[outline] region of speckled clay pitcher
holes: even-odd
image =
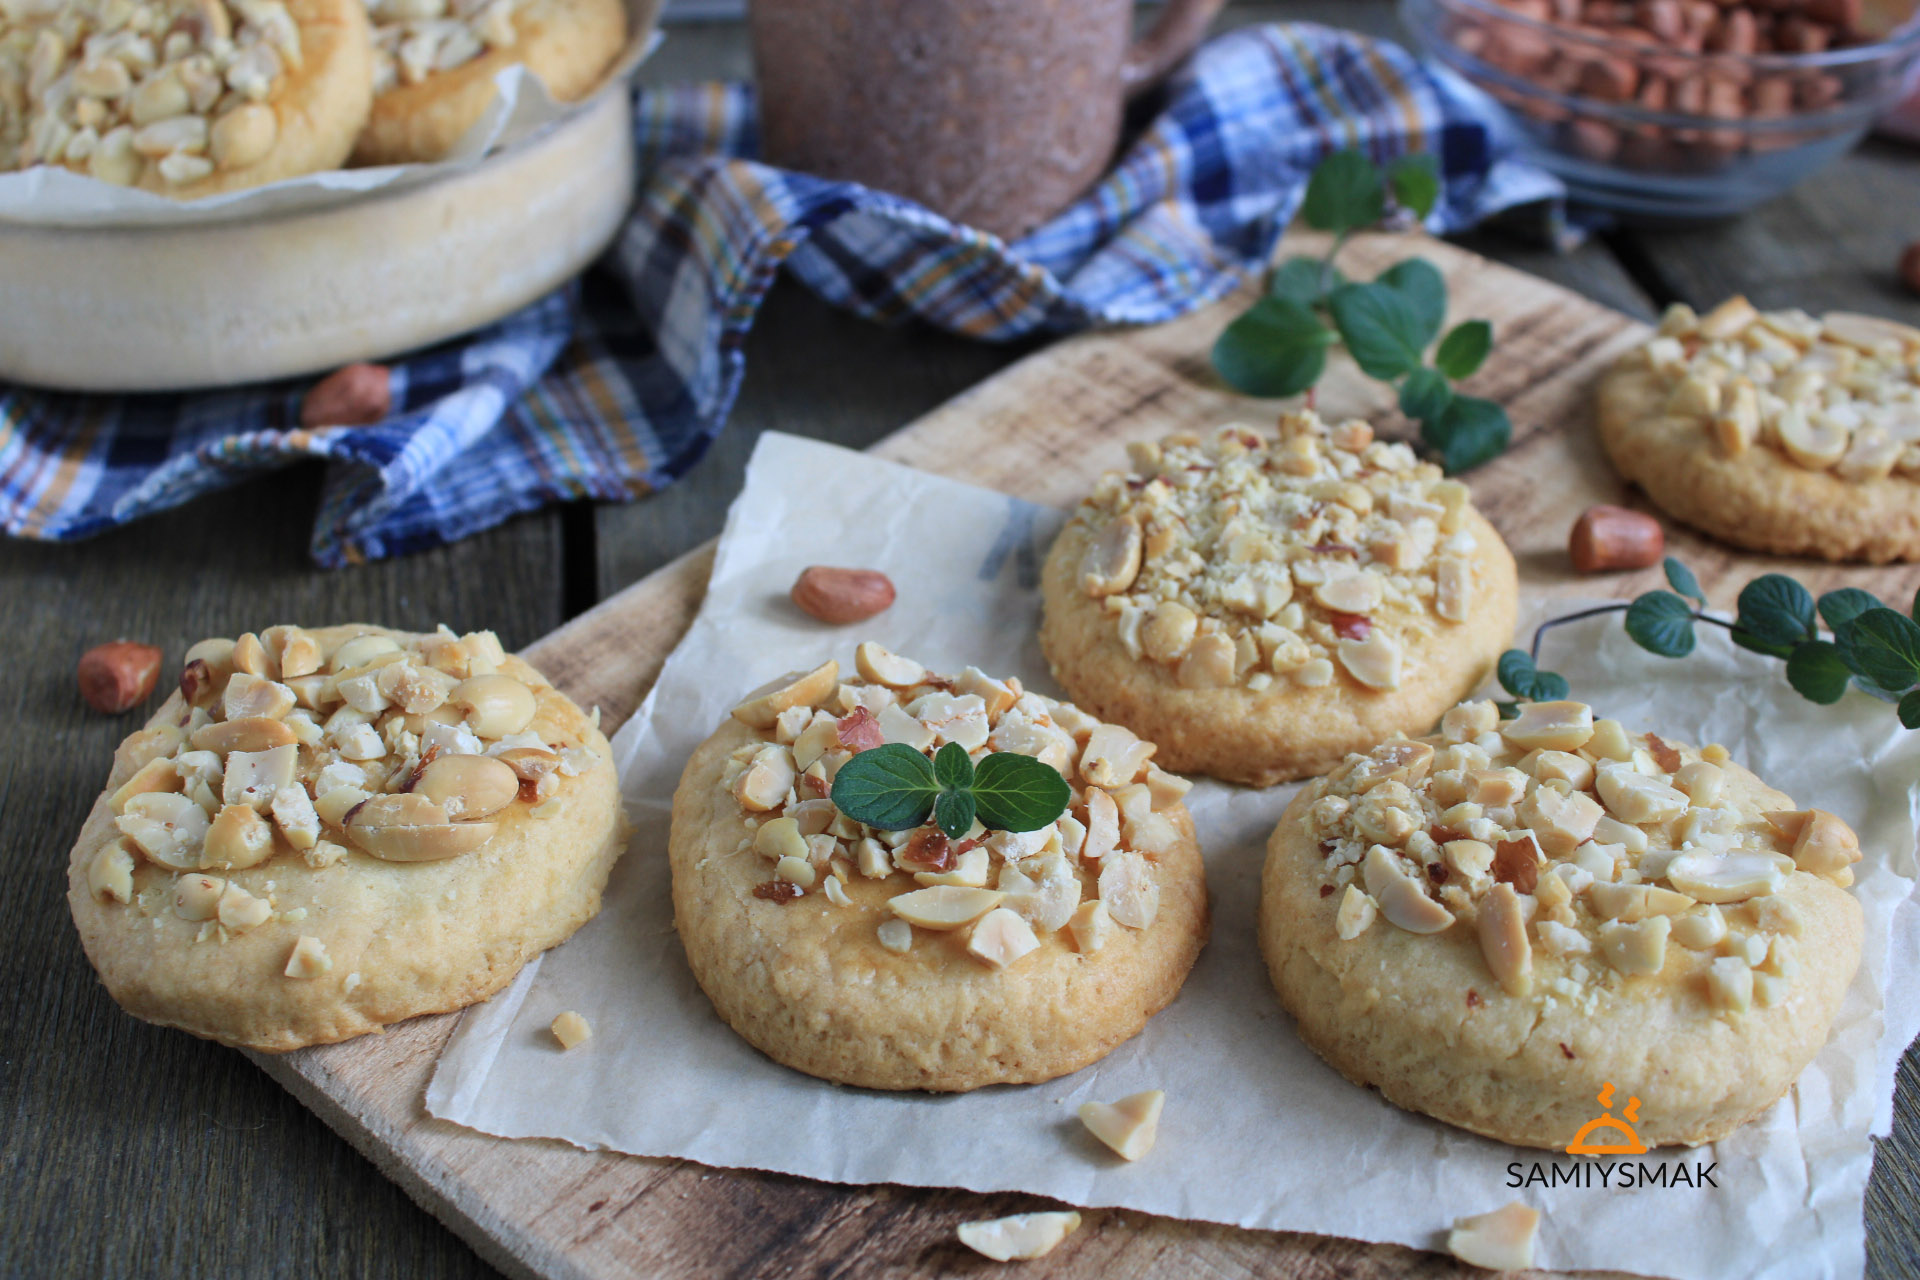
[[[1098,178],[1113,155],[1127,97],[1153,84],[1195,47],[1223,0],[1169,0],[1156,25],[1137,42],[1131,42],[1132,0],[753,0],[750,16],[765,158],[783,167],[854,181],[910,197],[956,220],[1015,239],[1066,206]]]

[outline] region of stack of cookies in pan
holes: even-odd
[[[340,166],[437,160],[477,120],[493,97],[493,75],[514,63],[525,65],[561,101],[581,97],[599,81],[626,41],[626,14],[619,0],[251,0],[25,0],[0,8],[0,172],[55,165],[111,183],[189,200]]]

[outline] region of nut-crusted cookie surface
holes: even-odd
[[[1670,515],[1736,545],[1772,553],[1880,563],[1920,559],[1920,330],[1871,317],[1837,313],[1819,319],[1798,311],[1760,312],[1736,296],[1701,318],[1682,305],[1669,309],[1655,337],[1622,357],[1600,386],[1598,424],[1602,443],[1617,469]]]
[[[190,649],[179,692],[117,750],[107,788],[89,816],[71,857],[68,902],[87,953],[113,997],[135,1016],[238,1046],[276,1052],[344,1039],[420,1014],[462,1008],[499,990],[531,956],[563,940],[594,914],[625,833],[609,747],[594,721],[487,633],[415,635],[353,625],[314,629],[279,627]]]
[[[353,163],[364,165],[435,161],[442,158],[493,101],[495,75],[510,65],[523,64],[559,101],[573,101],[589,92],[618,55],[627,38],[626,10],[620,0],[374,0],[367,6],[373,25],[375,95],[371,115],[354,148]]]
[[[0,91],[0,169],[56,164],[118,185],[135,186],[179,199],[193,199],[336,167],[345,160],[371,109],[373,65],[366,14],[360,0],[65,0],[55,4],[0,8],[0,81],[26,90],[15,99]]]
[[[1042,644],[1057,677],[1079,704],[1158,743],[1165,767],[1260,785],[1312,774],[1395,733],[1422,731],[1477,685],[1511,635],[1518,606],[1514,560],[1498,534],[1472,506],[1467,490],[1396,443],[1378,442],[1364,421],[1327,426],[1308,410],[1283,416],[1277,438],[1242,425],[1130,447],[1131,471],[1105,476],[1057,538],[1044,569]]]
[[[1399,1105],[1510,1143],[1563,1149],[1593,1117],[1603,1088],[1640,1100],[1630,1120],[1647,1146],[1714,1141],[1761,1113],[1787,1090],[1821,1046],[1861,956],[1862,912],[1846,887],[1860,852],[1852,830],[1823,810],[1800,810],[1712,745],[1699,750],[1626,730],[1577,703],[1530,704],[1504,723],[1491,703],[1467,703],[1447,713],[1440,736],[1386,743],[1304,788],[1273,832],[1264,869],[1259,932],[1272,980],[1306,1043],[1340,1071]]]
[[[1126,731],[972,669],[947,678],[863,644],[858,678],[830,663],[748,700],[691,758],[675,794],[670,842],[675,918],[693,973],[723,1019],[768,1057],[810,1074],[863,1087],[951,1091],[1052,1078],[1097,1060],[1134,1034],[1176,994],[1206,940],[1208,912],[1200,853],[1182,800],[1187,784],[1151,765],[1152,748]],[[865,827],[838,810],[829,797],[835,774],[859,752],[888,742],[928,751],[957,742],[976,758],[1003,751],[1036,757],[1067,777],[1074,799],[1059,820],[1031,833],[976,829],[954,842],[933,826],[891,832]]]

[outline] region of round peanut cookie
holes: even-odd
[[[1044,566],[1041,641],[1056,677],[1080,706],[1158,743],[1163,767],[1262,786],[1323,771],[1346,755],[1397,733],[1422,731],[1477,686],[1510,639],[1517,612],[1517,574],[1511,554],[1460,484],[1416,459],[1407,445],[1375,441],[1367,423],[1354,421],[1330,428],[1309,410],[1283,416],[1277,439],[1242,425],[1130,447],[1132,471],[1106,475],[1056,539]]]
[[[691,757],[675,794],[670,842],[675,918],[693,973],[723,1019],[755,1047],[785,1065],[836,1082],[874,1088],[949,1091],[1049,1079],[1102,1059],[1173,999],[1207,939],[1208,913],[1201,857],[1182,798],[1188,785],[1152,765],[1153,748],[1126,731],[971,668],[949,678],[866,643],[858,651],[860,677],[844,682],[834,661],[749,698]],[[953,842],[932,825],[892,832],[865,827],[839,811],[829,797],[834,776],[856,752],[900,742],[925,752],[958,742],[977,760],[994,751],[1032,756],[1059,770],[1072,786],[1072,804],[1058,820],[1030,833],[975,829]]]
[[[1273,983],[1305,1042],[1354,1083],[1375,1086],[1392,1103],[1502,1141],[1560,1150],[1577,1141],[1618,1152],[1630,1136],[1586,1129],[1604,1110],[1648,1146],[1713,1142],[1778,1101],[1821,1047],[1861,956],[1862,912],[1847,887],[1860,852],[1853,831],[1829,812],[1798,809],[1713,745],[1699,750],[1627,731],[1576,702],[1529,704],[1504,723],[1491,702],[1449,710],[1437,737],[1392,741],[1348,761],[1298,794],[1269,840],[1258,929]]]
[[[312,630],[284,626],[192,648],[177,692],[117,750],[106,791],[94,805],[71,856],[68,902],[86,951],[112,996],[131,1014],[232,1045],[274,1052],[349,1038],[417,1015],[458,1009],[497,992],[537,953],[562,941],[593,915],[626,835],[609,748],[596,723],[520,659],[503,654],[492,633],[416,635],[353,624]]]
[[[375,96],[370,118],[355,147],[352,161],[359,166],[441,160],[492,103],[496,73],[516,63],[526,66],[558,101],[579,100],[598,84],[627,41],[627,15],[620,0],[390,0],[371,0],[368,6],[374,24]]]
[[[369,26],[361,0],[149,0],[137,5],[114,0],[62,0],[57,5],[0,11],[0,81],[37,87],[10,106],[0,93],[0,169],[58,165],[114,184],[136,187],[186,201],[342,165],[368,116],[372,100],[373,65]]]
[[[1836,313],[1818,319],[1798,311],[1760,312],[1737,296],[1700,318],[1683,305],[1670,308],[1654,338],[1623,356],[1600,384],[1598,412],[1600,439],[1617,470],[1671,516],[1737,546],[1778,554],[1877,563],[1920,559],[1920,330],[1873,317]]]

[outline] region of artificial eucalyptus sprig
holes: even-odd
[[[1694,573],[1678,560],[1668,556],[1663,564],[1671,590],[1651,590],[1631,602],[1599,606],[1545,622],[1536,630],[1530,652],[1514,649],[1501,655],[1496,674],[1501,686],[1518,700],[1543,701],[1567,697],[1570,686],[1563,676],[1537,667],[1541,640],[1548,630],[1583,618],[1624,611],[1626,633],[1642,648],[1662,657],[1683,658],[1696,647],[1695,624],[1705,623],[1726,629],[1735,644],[1754,652],[1784,660],[1789,685],[1808,700],[1825,706],[1839,701],[1850,685],[1895,705],[1903,727],[1920,727],[1920,594],[1908,614],[1889,607],[1868,591],[1850,586],[1814,598],[1798,581],[1781,574],[1766,574],[1748,583],[1739,594],[1736,617],[1731,621],[1705,614],[1705,599]]]
[[[931,758],[903,743],[890,743],[859,752],[841,766],[834,780],[830,796],[835,807],[852,819],[882,830],[904,830],[922,825],[930,817],[949,839],[962,840],[976,819],[987,828],[1018,832],[1037,830],[1057,820],[1067,809],[1072,792],[1059,771],[1035,758],[1011,752],[992,752],[975,765],[964,747],[950,741]]]
[[[1349,150],[1330,154],[1314,169],[1304,197],[1301,215],[1310,227],[1333,233],[1334,241],[1322,259],[1296,256],[1281,263],[1270,276],[1267,294],[1224,329],[1211,354],[1217,372],[1234,389],[1258,397],[1285,397],[1309,390],[1324,372],[1328,350],[1339,342],[1366,375],[1397,387],[1401,411],[1421,423],[1420,438],[1448,472],[1463,471],[1500,454],[1511,440],[1511,426],[1504,409],[1491,401],[1458,393],[1452,385],[1478,370],[1492,347],[1492,328],[1486,320],[1465,320],[1441,337],[1448,293],[1441,273],[1423,258],[1411,257],[1385,270],[1371,284],[1347,280],[1334,261],[1352,233],[1379,223],[1392,210],[1423,219],[1439,197],[1440,181],[1432,155],[1403,155],[1383,173],[1360,152]],[[1424,354],[1440,338],[1429,365]]]

